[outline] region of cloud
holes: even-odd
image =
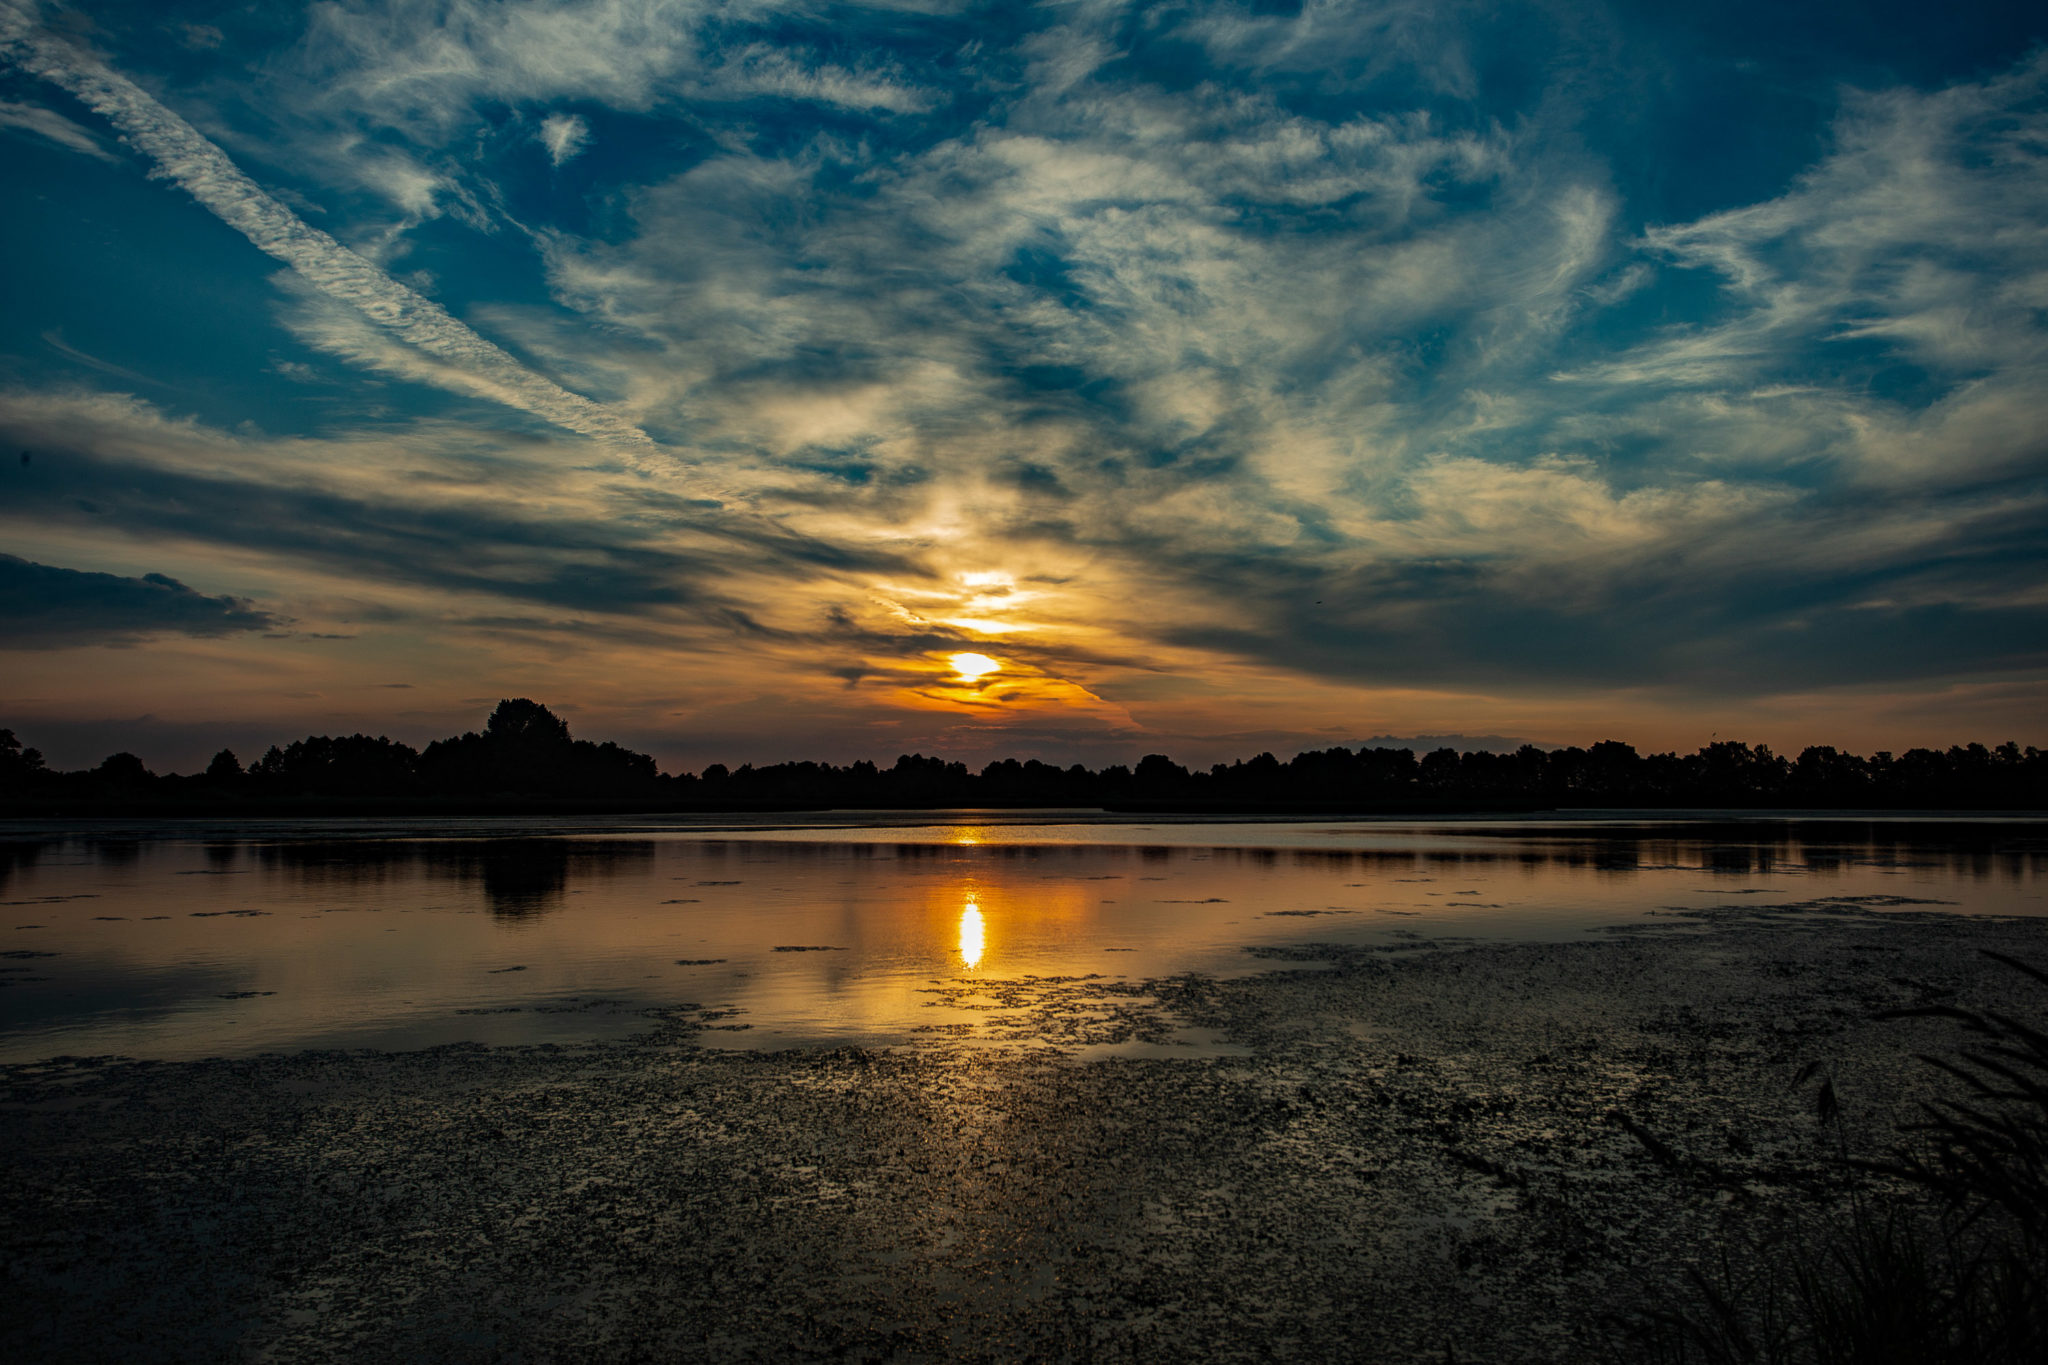
[[[309,89],[322,101],[371,111],[430,136],[470,121],[475,100],[487,98],[516,102],[585,98],[623,109],[645,109],[675,77],[698,64],[698,22],[729,7],[696,0],[541,0],[537,3],[501,4],[478,0],[349,0],[316,9],[300,50]],[[742,17],[755,6],[733,6]]]
[[[867,38],[874,21],[857,9],[824,21],[813,5],[720,0],[531,0],[516,4],[406,0],[343,0],[315,10],[298,55],[316,102],[351,109],[431,141],[473,121],[479,102],[540,103],[564,99],[590,100],[616,110],[642,111],[686,97],[725,100],[771,97],[817,102],[855,111],[918,113],[940,102],[939,94],[907,77],[899,63],[878,53],[847,66],[789,43],[746,38],[749,25],[811,24],[838,46]]]
[[[591,135],[588,122],[579,115],[556,113],[544,119],[536,136],[546,149],[553,164],[559,168],[580,153],[588,143]]]
[[[207,637],[276,629],[286,623],[244,597],[206,595],[158,572],[135,577],[54,567],[0,552],[0,649],[52,649],[88,644],[130,643],[146,637],[168,634]]]
[[[0,101],[0,128],[9,128],[31,133],[70,150],[110,163],[118,163],[118,158],[111,152],[89,131],[61,115],[40,106]]]
[[[465,423],[419,424],[403,433],[332,440],[264,439],[174,419],[133,398],[0,392],[0,437],[35,458],[4,472],[8,509],[17,525],[33,520],[46,536],[67,529],[236,548],[284,563],[318,567],[345,583],[430,590],[425,610],[467,615],[479,600],[510,599],[619,619],[619,629],[722,637],[774,613],[773,591],[794,571],[829,575],[905,571],[905,558],[870,546],[832,544],[746,513],[693,504],[593,469],[569,473],[561,448],[531,439],[483,438]],[[745,599],[754,593],[768,600],[761,610]]]
[[[1670,268],[1710,274],[1723,290],[1720,316],[1646,345],[1581,376],[1594,382],[1696,389],[1805,384],[1815,391],[1800,406],[1823,423],[1847,427],[1835,453],[1851,477],[1893,483],[1954,485],[2037,469],[2048,444],[2023,432],[2016,414],[2048,392],[2048,269],[2048,52],[1990,80],[1925,92],[1905,89],[1853,94],[1835,126],[1836,149],[1780,197],[1645,232],[1644,251]],[[1895,397],[1869,384],[1887,378],[1912,384]]]
[[[898,114],[914,114],[926,111],[941,101],[935,92],[909,84],[894,69],[850,69],[824,62],[803,60],[801,56],[764,44],[753,44],[725,56],[706,72],[700,92],[710,97],[732,99],[772,96],[817,102],[855,111],[881,111]]]
[[[163,382],[122,366],[116,365],[75,347],[65,341],[60,331],[52,329],[42,333],[40,340],[53,350],[69,359],[90,369],[133,383],[149,385],[153,387],[165,387]]]
[[[201,51],[208,51],[220,48],[225,41],[225,35],[219,27],[213,25],[190,23],[178,23],[171,29],[185,47]]]
[[[193,127],[128,80],[60,41],[36,31],[19,10],[0,11],[0,40],[12,61],[63,89],[106,118],[167,177],[263,251],[290,266],[314,288],[351,307],[389,335],[451,366],[479,390],[564,428],[636,453],[652,447],[644,432],[608,410],[534,372],[451,316],[445,309],[394,280],[323,231],[309,225],[259,188]]]
[[[82,544],[98,533],[207,544],[316,573],[518,658],[643,649],[705,688],[702,714],[741,715],[764,673],[785,700],[833,687],[835,716],[887,715],[898,682],[949,650],[988,648],[1142,726],[1193,725],[1196,693],[1284,709],[1304,690],[1324,699],[1320,733],[1543,732],[1521,715],[1360,711],[1385,695],[1734,697],[2025,675],[2043,663],[2048,391],[2048,59],[1992,55],[1908,81],[1800,35],[1753,33],[1758,75],[1731,67],[1680,30],[1571,6],[1301,5],[842,6],[642,0],[337,0],[285,39],[229,29],[219,73],[175,84],[143,53],[122,61],[196,123],[143,149],[229,221],[290,246],[281,337],[384,376],[482,400],[426,419],[391,385],[323,388],[319,430],[295,440],[72,397],[7,395],[23,438],[79,459],[18,506]],[[597,434],[612,420],[690,454],[687,493],[485,405]],[[96,76],[93,99],[164,127],[163,105]],[[463,307],[460,323],[391,279],[415,267]],[[277,183],[261,216],[214,144]]]
[[[1583,157],[1548,150],[1543,130],[1462,129],[1423,112],[1317,117],[1256,93],[1110,77],[1099,48],[1076,36],[1040,45],[1065,75],[1021,90],[993,117],[879,160],[822,136],[779,154],[734,149],[634,197],[635,231],[608,242],[555,238],[548,259],[560,300],[657,347],[638,401],[691,416],[693,439],[821,468],[856,451],[863,479],[831,494],[847,532],[884,507],[949,548],[1062,546],[1133,589],[1144,611],[1089,600],[1125,638],[1218,649],[1362,681],[1486,678],[1580,684],[1611,676],[1731,690],[1779,678],[2036,666],[2036,652],[2009,642],[2035,610],[2020,600],[2041,500],[1978,481],[2039,472],[2039,447],[2020,414],[2047,389],[2029,357],[2041,339],[2030,293],[2041,175],[2026,70],[1984,84],[1850,102],[1838,147],[1779,204],[1632,233],[1620,190]],[[1913,409],[1869,391],[1864,377],[1923,333],[1982,348],[1989,306],[1940,328],[1958,295],[1924,271],[1949,240],[2000,266],[1954,282],[2000,308],[2014,345],[1945,399]],[[1882,642],[1909,619],[1871,605],[1879,582],[1958,612],[1937,654],[1888,653]],[[1728,296],[1651,329],[1616,314],[1664,304],[1683,271],[1712,268],[1738,283]],[[1906,499],[1856,491],[1884,450],[1912,463],[1923,490]],[[1973,230],[1917,199],[1931,157],[1955,204],[1989,209]],[[1341,583],[1370,610],[1295,611],[1292,597]],[[1740,264],[1788,232],[1800,272]],[[794,479],[775,490],[764,461],[746,467],[757,496],[794,502]],[[1920,319],[1878,323],[1895,282]],[[927,477],[880,495],[878,473],[915,466]],[[1887,130],[1922,128],[1918,152]],[[1972,530],[2003,509],[1992,540]]]

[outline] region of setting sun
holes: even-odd
[[[995,659],[980,653],[967,652],[950,655],[949,662],[960,676],[971,681],[1000,670],[1003,665]]]

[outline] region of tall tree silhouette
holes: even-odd
[[[450,796],[562,796],[616,798],[655,795],[660,789],[661,777],[653,759],[608,742],[597,744],[573,739],[567,723],[542,704],[523,698],[501,700],[482,731],[434,742],[420,755],[417,770],[427,790]]]
[[[484,733],[485,738],[498,744],[527,746],[537,750],[570,745],[572,741],[568,725],[544,705],[525,698],[502,700],[487,721]]]

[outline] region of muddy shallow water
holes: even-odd
[[[1951,1002],[2039,1015],[2045,1004],[1984,949],[2048,962],[2048,918],[1858,898],[1807,873],[1798,894],[1724,895],[1670,914],[1598,915],[1565,933],[1330,935],[1330,916],[1237,944],[1238,971],[931,975],[937,1013],[960,1018],[896,1045],[734,1050],[712,1000],[680,998],[633,1015],[638,1033],[619,1039],[388,1051],[295,1051],[194,1060],[43,1060],[0,1067],[0,1132],[11,1176],[0,1188],[8,1286],[0,1301],[0,1352],[36,1360],[1222,1359],[1543,1361],[1618,1358],[1607,1316],[1659,1295],[1678,1265],[1783,1219],[1823,1215],[1845,1198],[1838,1149],[1878,1152],[1933,1079],[1913,1055],[1955,1043],[1939,1020],[1877,1018],[1884,1009]],[[1818,1062],[1845,1102],[1841,1131],[1822,1126],[1799,1074]],[[1679,1164],[1659,1160],[1632,1129],[1655,1134]]]

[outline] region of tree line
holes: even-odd
[[[499,703],[482,730],[431,742],[423,751],[379,735],[311,736],[271,749],[247,766],[226,749],[197,775],[155,775],[132,753],[117,753],[90,770],[55,772],[8,730],[0,729],[0,798],[16,811],[159,807],[206,809],[554,804],[652,809],[1083,807],[1136,810],[1429,810],[1579,807],[2034,809],[2048,807],[2048,752],[2010,742],[1856,755],[1817,745],[1789,758],[1761,745],[1716,741],[1691,754],[1644,754],[1619,741],[1547,750],[1528,744],[1510,753],[1335,747],[1280,760],[1271,753],[1199,770],[1157,754],[1099,769],[1004,758],[977,770],[936,757],[903,754],[888,768],[864,760],[845,765],[806,761],[663,774],[652,757],[611,743],[574,739],[565,721],[529,698]]]

